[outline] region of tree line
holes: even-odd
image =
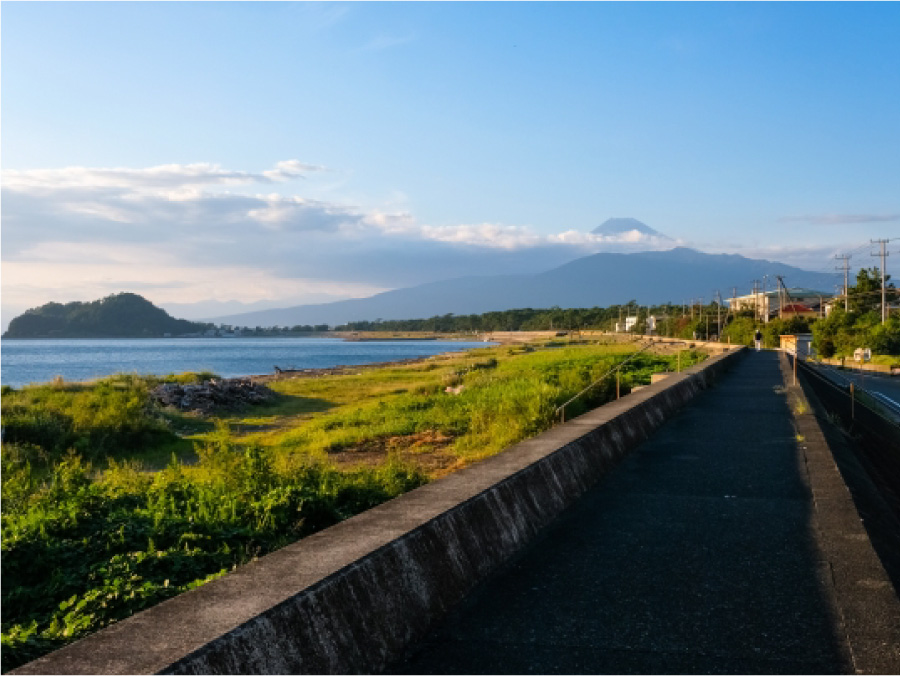
[[[823,318],[796,316],[761,321],[752,311],[732,312],[726,305],[717,303],[686,305],[679,304],[639,305],[634,299],[625,304],[590,308],[561,308],[557,306],[546,309],[525,308],[466,315],[445,314],[423,319],[356,321],[333,327],[337,331],[371,331],[461,333],[483,334],[498,331],[532,331],[547,330],[566,331],[595,330],[612,331],[627,317],[638,318],[630,332],[649,333],[649,316],[656,318],[653,334],[695,340],[719,339],[737,344],[751,344],[756,331],[760,329],[767,347],[778,347],[780,334],[813,333],[814,348],[824,357],[851,354],[856,347],[869,347],[878,354],[900,354],[900,317],[896,313],[881,323],[881,272],[875,267],[858,271],[855,285],[848,287],[846,311],[843,303],[837,301],[828,316]],[[900,293],[886,275],[886,300],[889,305],[900,300]]]

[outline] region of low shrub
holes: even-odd
[[[203,583],[291,541],[370,508],[425,482],[425,476],[395,459],[377,468],[343,472],[323,466],[301,465],[279,473],[268,452],[257,446],[235,446],[223,438],[203,449],[198,465],[190,468],[174,461],[163,471],[147,474],[132,464],[115,464],[101,473],[73,454],[58,462],[44,482],[31,476],[23,463],[12,477],[4,466],[2,534],[3,671],[7,670],[169,597]],[[30,487],[31,496],[21,499]]]

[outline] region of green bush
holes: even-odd
[[[827,358],[838,356],[848,357],[852,355],[855,349],[869,347],[875,354],[888,355],[900,355],[900,317],[893,315],[882,325],[880,313],[872,311],[862,313],[846,312],[840,307],[835,307],[826,318],[818,320],[812,327],[813,345],[820,356]]]
[[[240,447],[221,439],[203,450],[198,466],[189,468],[176,462],[156,474],[143,473],[133,465],[115,465],[99,474],[77,456],[69,456],[56,464],[44,482],[28,475],[27,465],[20,464],[13,478],[4,466],[4,512],[2,518],[3,671],[8,670],[108,624],[211,579],[302,536],[328,526],[426,482],[424,476],[394,459],[380,468],[345,472],[309,464],[278,473],[268,452],[256,446]],[[21,494],[39,484],[27,500]]]

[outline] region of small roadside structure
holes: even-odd
[[[805,359],[815,356],[815,351],[812,345],[812,333],[806,333],[804,334],[789,334],[780,336],[780,349],[789,354]]]

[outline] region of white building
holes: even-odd
[[[785,305],[792,305],[801,304],[815,311],[819,316],[824,316],[825,303],[832,298],[832,294],[805,288],[788,288],[785,292],[781,290],[775,290],[740,296],[726,300],[732,312],[747,311],[745,310],[755,311],[757,317],[765,321],[778,316],[783,301]]]

